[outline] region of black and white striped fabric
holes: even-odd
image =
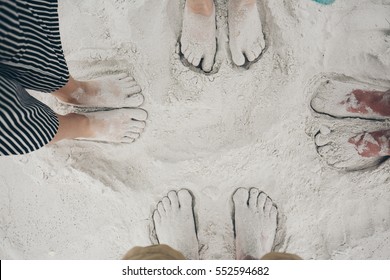
[[[12,0],[0,0],[0,129],[0,155],[12,155],[29,153],[46,145],[55,135],[58,129],[58,120],[55,114],[51,109],[28,94],[26,88],[47,93],[55,91],[65,85],[70,77],[63,53],[59,34],[58,7],[57,0]]]

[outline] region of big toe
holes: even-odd
[[[325,108],[326,101],[321,97],[317,95],[313,97],[310,104],[313,110],[320,112],[323,112]]]
[[[202,64],[201,66],[203,71],[208,72],[210,72],[212,69],[214,62],[214,56],[211,54],[206,54],[204,58],[203,59]]]
[[[234,193],[232,197],[234,202],[235,206],[247,206],[248,201],[249,197],[249,193],[247,189],[243,188],[238,188]]]
[[[148,115],[146,111],[142,109],[138,108],[134,109],[129,109],[129,113],[131,117],[133,120],[144,121],[148,118]]]
[[[240,66],[244,65],[245,61],[245,58],[243,52],[238,50],[239,49],[233,48],[231,49],[233,62],[238,66]]]
[[[187,209],[192,208],[192,202],[193,198],[191,194],[188,190],[184,189],[183,189],[179,191],[178,192],[177,194],[179,202],[181,208]]]

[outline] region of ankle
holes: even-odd
[[[211,16],[213,12],[214,8],[214,4],[213,0],[187,0],[186,3],[187,7],[189,8],[191,12],[205,16]]]

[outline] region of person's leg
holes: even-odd
[[[229,44],[233,61],[236,65],[241,66],[246,62],[246,58],[250,62],[256,60],[262,52],[265,46],[264,37],[256,0],[228,0],[228,13],[229,35]]]
[[[302,260],[302,258],[297,255],[288,253],[280,253],[270,252],[272,253],[268,253],[261,258],[261,260]]]
[[[215,11],[215,6],[213,0],[186,0],[184,11],[183,20],[181,39],[180,41],[181,45],[181,51],[188,62],[195,66],[199,66],[206,72],[211,72],[214,63],[214,59],[216,51],[216,34]]]
[[[236,259],[240,260],[249,259],[259,259],[267,253],[272,251],[272,247],[274,242],[277,226],[277,216],[278,212],[276,207],[271,200],[265,193],[260,191],[256,188],[252,188],[248,190],[243,188],[239,188],[233,193],[234,213],[234,228],[236,251]]]
[[[184,255],[186,259],[199,259],[198,242],[193,210],[193,197],[188,190],[183,189],[177,192],[173,191],[169,192],[157,205],[157,206],[153,213],[153,218],[156,235],[159,244],[166,244],[179,251]]]
[[[122,259],[125,260],[185,260],[183,254],[167,245],[151,245],[153,246],[141,247],[135,247],[128,251]]]

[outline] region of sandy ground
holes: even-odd
[[[227,12],[225,1],[217,0],[218,50],[213,74],[207,75],[183,65],[177,52],[177,39],[180,35],[182,0],[75,0],[61,1],[59,9],[63,45],[70,70],[76,78],[91,78],[123,71],[131,72],[142,87],[146,100],[144,107],[150,114],[147,129],[138,143],[117,145],[77,141],[64,142],[24,156],[0,158],[0,259],[118,259],[131,247],[151,244],[149,235],[152,209],[169,190],[188,189],[194,193],[201,259],[230,259],[234,257],[231,195],[237,187],[257,187],[267,193],[279,207],[280,217],[275,250],[295,253],[306,259],[390,259],[390,161],[374,169],[354,172],[342,172],[330,167],[317,154],[313,138],[318,129],[325,126],[335,129],[389,127],[389,122],[376,123],[348,119],[338,120],[316,114],[308,106],[313,93],[308,85],[313,78],[324,73],[349,76],[360,81],[390,87],[390,0],[353,0],[337,1],[331,6],[322,6],[310,0],[291,1],[273,0],[259,1],[267,47],[260,60],[246,69],[235,67],[232,63],[228,46]],[[50,96],[39,94],[40,98],[60,113],[74,109],[59,104]]]

